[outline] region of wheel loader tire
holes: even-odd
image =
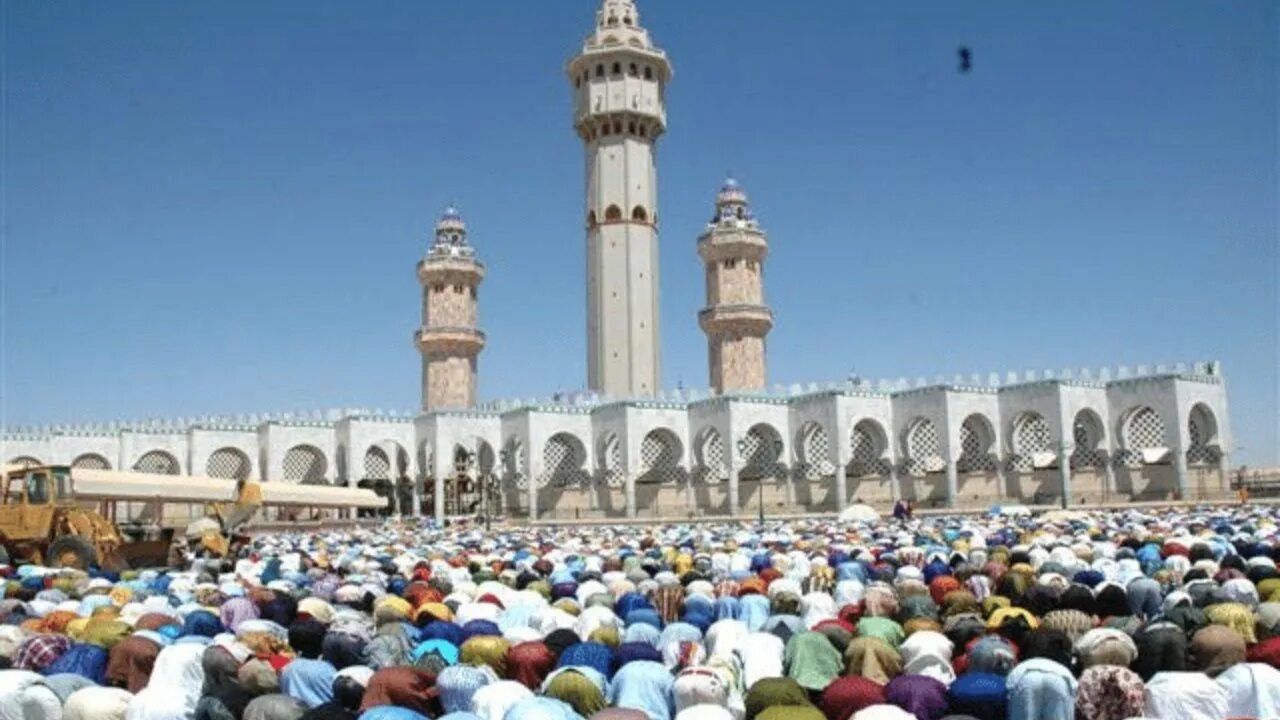
[[[46,555],[48,563],[54,567],[71,567],[86,570],[97,563],[96,551],[90,543],[83,538],[75,535],[64,535],[55,539],[49,546]]]

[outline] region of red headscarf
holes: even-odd
[[[848,676],[835,679],[822,693],[818,703],[819,707],[828,720],[847,720],[856,712],[869,706],[886,702],[883,686],[867,678],[858,676]]]
[[[506,659],[509,677],[536,692],[546,677],[554,667],[556,662],[556,654],[541,641],[530,641],[516,644],[508,649]]]

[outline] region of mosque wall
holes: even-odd
[[[1224,383],[1216,366],[1197,366],[1196,371],[1093,381],[1053,379],[997,387],[943,384],[896,391],[855,384],[808,392],[611,402],[592,398],[403,416],[364,411],[219,420],[209,418],[103,429],[70,428],[29,430],[0,434],[3,457],[8,461],[306,483],[365,484],[394,499],[391,508],[404,514],[442,514],[441,498],[457,476],[488,479],[491,509],[515,516],[551,519],[743,515],[833,511],[857,500],[883,507],[902,497],[922,507],[983,507],[1001,503],[1059,504],[1065,479],[1072,504],[1224,495],[1231,443]]]

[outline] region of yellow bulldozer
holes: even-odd
[[[176,540],[196,555],[225,556],[249,536],[243,532],[263,507],[274,507],[285,513],[312,512],[323,509],[340,517],[364,509],[385,508],[388,500],[367,489],[153,474],[70,467],[61,465],[7,465],[0,480],[0,556],[2,563],[113,569],[169,566]],[[174,519],[165,517],[164,505],[203,506],[204,514],[193,522],[184,517],[185,531],[177,539]],[[139,514],[150,517],[149,525],[120,521],[120,505],[126,504],[126,517]],[[287,524],[291,530],[312,529],[310,525],[297,521]]]
[[[86,568],[96,565],[113,571],[133,567],[151,567],[167,565],[176,529],[156,524],[128,535],[116,523],[118,503],[206,502],[206,518],[197,533],[188,532],[188,541],[195,540],[208,553],[221,556],[229,551],[241,527],[255,515],[261,505],[262,493],[257,483],[235,482],[234,497],[218,502],[218,489],[225,498],[224,481],[214,481],[218,487],[193,493],[186,483],[171,484],[177,477],[76,469],[65,466],[9,466],[5,467],[0,498],[0,544],[10,563]]]

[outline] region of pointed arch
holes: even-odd
[[[642,205],[636,205],[633,209],[631,215],[631,220],[639,222],[648,222],[648,213]]]
[[[645,435],[641,443],[640,458],[641,474],[637,481],[641,482],[670,484],[679,482],[684,475],[680,465],[683,455],[683,444],[674,432],[666,428],[655,428]]]
[[[1218,426],[1214,412],[1204,403],[1196,403],[1188,414],[1188,446],[1186,452],[1187,463],[1195,465],[1215,463],[1219,460],[1220,444]]]
[[[737,450],[744,463],[740,476],[745,479],[785,478],[785,469],[780,461],[784,445],[780,433],[769,423],[757,423],[750,428],[737,444]]]
[[[811,420],[803,424],[796,435],[795,441],[796,455],[799,465],[797,472],[810,480],[818,480],[832,476],[836,469],[830,458],[830,445],[828,433],[820,423]]]
[[[549,486],[564,488],[586,485],[590,475],[585,469],[586,451],[580,439],[568,432],[559,432],[549,438],[543,449],[543,473],[539,480],[539,487]]]
[[[890,470],[889,463],[885,456],[888,446],[887,435],[883,427],[876,421],[866,417],[855,424],[850,432],[850,462],[847,469],[847,474],[854,477],[881,475],[888,475]]]
[[[1105,433],[1105,425],[1097,412],[1090,408],[1083,408],[1076,413],[1073,419],[1072,430],[1073,449],[1070,458],[1070,465],[1072,469],[1091,467],[1093,468],[1106,467],[1106,452],[1104,447]]]
[[[946,463],[941,454],[941,445],[936,425],[929,418],[917,417],[908,424],[903,437],[904,455],[904,469],[908,475],[922,476],[928,473],[939,472],[945,468]]]
[[[990,472],[996,469],[996,460],[994,455],[995,433],[992,423],[986,416],[980,413],[975,413],[966,417],[962,422],[960,429],[960,439],[961,453],[957,461],[957,469],[961,472]]]
[[[1048,422],[1042,414],[1032,411],[1027,411],[1020,414],[1014,421],[1010,430],[1010,446],[1012,450],[1008,466],[1016,472],[1032,472],[1038,467],[1046,467],[1052,465],[1052,461],[1045,462],[1036,458],[1054,454],[1054,438]]]
[[[616,222],[622,220],[622,210],[616,205],[611,204],[606,208],[605,215],[605,222]]]
[[[700,431],[695,442],[696,479],[706,483],[727,481],[728,477],[727,465],[725,461],[723,440],[717,429],[713,427],[707,427]]]

